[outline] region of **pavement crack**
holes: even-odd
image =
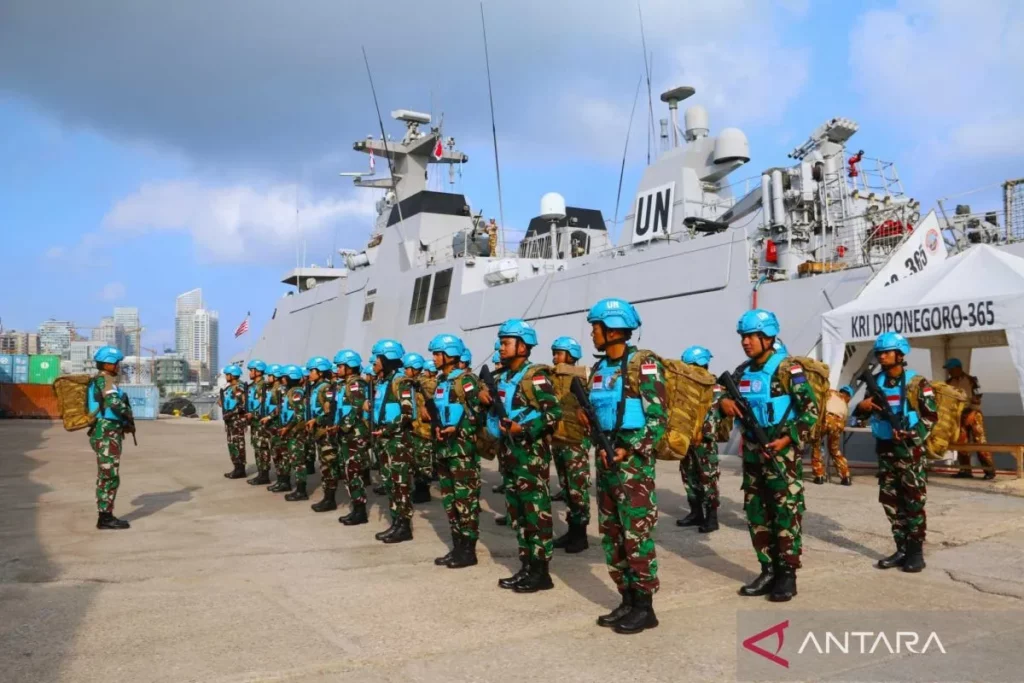
[[[951,570],[943,569],[942,571],[954,582],[966,585],[972,588],[976,591],[985,594],[1001,597],[1011,598],[1020,601],[1024,600],[1020,595],[983,588],[976,583],[956,575]]]

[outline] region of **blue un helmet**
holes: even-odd
[[[333,371],[333,366],[330,360],[323,356],[317,356],[310,359],[307,364],[307,369],[315,369],[322,373]]]
[[[530,323],[522,319],[514,318],[506,321],[501,325],[498,331],[498,339],[507,337],[518,338],[529,347],[535,347],[538,343],[536,331]]]
[[[491,360],[493,365],[497,365],[501,363],[500,352],[501,351],[495,351],[492,355]]]
[[[472,364],[472,354],[470,349],[466,348],[460,356],[460,361],[468,364]]]
[[[124,355],[118,348],[111,346],[103,346],[94,353],[94,361],[98,363],[103,363],[116,364],[120,362],[124,359]]]
[[[909,354],[910,350],[910,345],[907,339],[901,334],[894,332],[884,332],[878,336],[873,347],[876,354],[887,351],[894,350],[899,352],[905,356]]]
[[[955,368],[963,368],[962,361],[958,358],[950,358],[944,363],[943,368],[947,370]]]
[[[500,351],[501,346],[501,342],[500,339],[496,339],[494,346],[494,351]]]
[[[762,309],[752,309],[743,313],[737,324],[737,333],[741,335],[760,333],[768,337],[777,337],[780,331],[780,326],[776,316],[773,312]]]
[[[608,329],[636,330],[642,325],[641,318],[633,305],[624,299],[614,298],[606,298],[597,302],[588,312],[587,321],[592,324],[601,323]]]
[[[713,356],[711,352],[706,348],[698,345],[693,345],[684,350],[681,359],[684,363],[703,367],[707,368]]]
[[[419,354],[414,352],[410,352],[403,355],[402,359],[403,367],[406,368],[411,368],[415,370],[422,370],[424,366],[424,358]]]
[[[266,373],[267,365],[263,360],[254,359],[249,361],[247,365],[247,369]]]
[[[282,366],[278,364],[271,364],[268,368],[266,374],[272,377],[279,378],[282,374]]]
[[[552,350],[555,351],[559,350],[567,352],[570,356],[576,360],[582,359],[582,348],[579,342],[574,338],[567,336],[563,336],[556,339],[552,344]]]
[[[242,374],[241,369],[236,365],[231,365],[226,366],[223,370],[223,374],[235,377],[240,378]]]
[[[373,365],[364,365],[362,368],[362,374],[372,376],[376,374],[372,366]]]
[[[360,354],[353,350],[349,349],[345,349],[340,351],[335,355],[334,360],[335,364],[342,365],[359,370],[361,369],[362,361]]]
[[[381,356],[389,360],[400,360],[405,353],[404,348],[401,343],[393,339],[381,339],[371,348],[371,353],[372,357]]]
[[[283,367],[283,375],[291,379],[298,381],[302,380],[304,373],[302,368],[294,364]]]
[[[838,391],[846,394],[851,398],[855,395],[855,391],[852,386],[848,385],[843,385],[845,386],[840,387]]]
[[[423,365],[423,371],[433,373],[437,373],[437,369],[436,365],[433,360],[425,359]]]
[[[448,334],[441,334],[434,337],[428,346],[428,350],[432,353],[442,353],[450,357],[455,358],[460,357],[465,350],[465,346],[463,342],[459,337]]]

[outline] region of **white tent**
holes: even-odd
[[[932,350],[932,377],[944,377],[943,364],[950,357],[959,357],[968,372],[972,348],[1008,346],[1021,390],[1024,396],[1024,259],[986,245],[977,245],[947,260],[939,266],[861,296],[827,313],[822,316],[822,360],[830,365],[833,387],[848,381],[871,352],[873,341],[883,331],[896,331],[907,337],[913,347]],[[844,362],[848,345],[852,345],[852,354]]]

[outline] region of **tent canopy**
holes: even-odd
[[[832,385],[838,385],[841,379],[847,380],[869,354],[875,338],[884,331],[903,333],[915,348],[927,348],[940,353],[932,353],[933,376],[939,375],[944,360],[954,355],[969,356],[970,350],[977,347],[1009,346],[1019,383],[1024,395],[1024,259],[986,245],[978,245],[918,274],[857,298],[827,313],[822,316],[822,360],[830,364]],[[853,345],[853,354],[847,360],[847,368],[842,367],[848,344]]]

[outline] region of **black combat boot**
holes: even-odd
[[[270,484],[269,471],[265,470],[258,472],[256,477],[251,479],[247,480],[247,483],[254,486],[261,485],[265,485]]]
[[[851,477],[848,475],[846,476],[841,478],[841,482],[840,480],[841,485],[846,486],[852,486],[852,481]]]
[[[504,480],[500,483],[492,488],[492,492],[496,494],[504,494],[506,490],[506,486]]]
[[[118,530],[131,528],[129,522],[116,518],[111,512],[99,512],[98,514],[97,529],[106,530]]]
[[[775,581],[768,599],[773,602],[787,602],[797,595],[796,574],[796,570],[784,564],[779,569]]]
[[[246,475],[246,469],[244,464],[236,464],[231,472],[224,473],[223,477],[230,479],[235,479],[244,478]]]
[[[553,540],[553,548],[557,549],[564,548],[567,546],[571,539],[573,534],[573,524],[567,520],[569,527],[565,534],[558,537]]]
[[[476,565],[478,562],[476,554],[476,547],[477,541],[463,538],[457,551],[447,565],[448,568],[456,569],[468,567]]]
[[[306,467],[305,467],[307,475],[313,475],[316,473],[315,458],[306,462]]]
[[[453,548],[446,554],[434,559],[434,564],[437,566],[447,566],[459,549],[462,537],[454,532],[452,534]]]
[[[589,548],[589,542],[587,536],[587,529],[586,525],[576,524],[570,523],[570,527],[569,534],[571,535],[570,539],[565,547],[566,554],[577,554]]]
[[[566,494],[565,489],[560,489],[557,493],[551,496],[550,500],[553,502],[566,502]]]
[[[371,472],[370,468],[367,468],[361,471],[361,476],[364,486],[368,486],[372,483],[371,476]]]
[[[621,603],[609,613],[598,617],[597,624],[603,627],[611,627],[615,625],[620,621],[632,610],[634,602],[634,595],[632,591],[627,588],[625,593],[623,593]]]
[[[686,517],[676,520],[676,525],[681,527],[700,526],[703,522],[703,507],[700,500],[696,497],[687,499],[690,507],[690,512]]]
[[[513,589],[526,577],[529,572],[530,568],[529,560],[526,558],[521,558],[521,568],[510,577],[499,579],[498,583],[499,587],[506,589]]]
[[[993,480],[997,477],[995,471],[986,471],[983,478],[985,480]]]
[[[414,488],[411,494],[410,499],[413,504],[423,504],[431,501],[432,499],[429,481],[426,480],[420,477],[417,477],[414,484]]]
[[[346,526],[360,525],[368,523],[368,517],[365,503],[353,503],[351,512],[347,515],[340,517],[339,522]]]
[[[547,561],[540,560],[532,562],[527,574],[522,580],[517,583],[513,590],[518,593],[532,593],[544,590],[548,590],[554,587],[549,571]]]
[[[631,634],[638,633],[651,628],[657,627],[659,623],[653,609],[653,596],[647,593],[637,592],[635,595],[632,609],[614,625],[614,632],[622,634]]]
[[[886,569],[903,566],[906,558],[905,549],[905,545],[897,544],[896,552],[889,556],[878,560],[875,566],[880,569]]]
[[[386,495],[387,491],[385,485],[382,483],[377,486],[373,487],[372,492],[377,495]]]
[[[717,507],[713,507],[711,503],[704,503],[704,522],[699,526],[698,531],[703,534],[711,533],[719,529],[719,525],[717,511]]]
[[[766,595],[771,592],[775,577],[775,570],[771,564],[761,564],[761,573],[750,583],[743,586],[739,591],[739,595],[749,597]]]
[[[499,526],[508,526],[508,520],[507,515],[503,515],[499,516],[495,516],[494,523]]]
[[[294,491],[285,495],[284,500],[291,502],[308,500],[308,496],[306,482],[298,482]]]
[[[969,470],[959,470],[956,474],[952,475],[952,478],[974,478],[973,471]]]
[[[826,478],[823,476],[815,476],[813,480],[813,483],[817,485],[822,485],[826,483]]]
[[[413,536],[411,528],[411,519],[399,519],[397,528],[393,533],[382,538],[381,541],[386,544],[393,544],[413,540]]]
[[[291,489],[290,477],[278,475],[276,482],[273,485],[269,486],[267,490],[274,493],[278,493],[290,491]]]
[[[390,526],[386,530],[379,532],[374,536],[376,540],[381,540],[392,533],[394,533],[397,527],[398,523],[397,518],[393,518]]]
[[[335,499],[336,487],[325,487],[323,499],[317,503],[311,505],[311,509],[315,512],[322,512],[333,511],[337,509],[337,504]]]
[[[903,572],[916,573],[922,571],[926,566],[923,554],[923,545],[921,541],[908,539],[906,543],[906,557],[903,566]]]

